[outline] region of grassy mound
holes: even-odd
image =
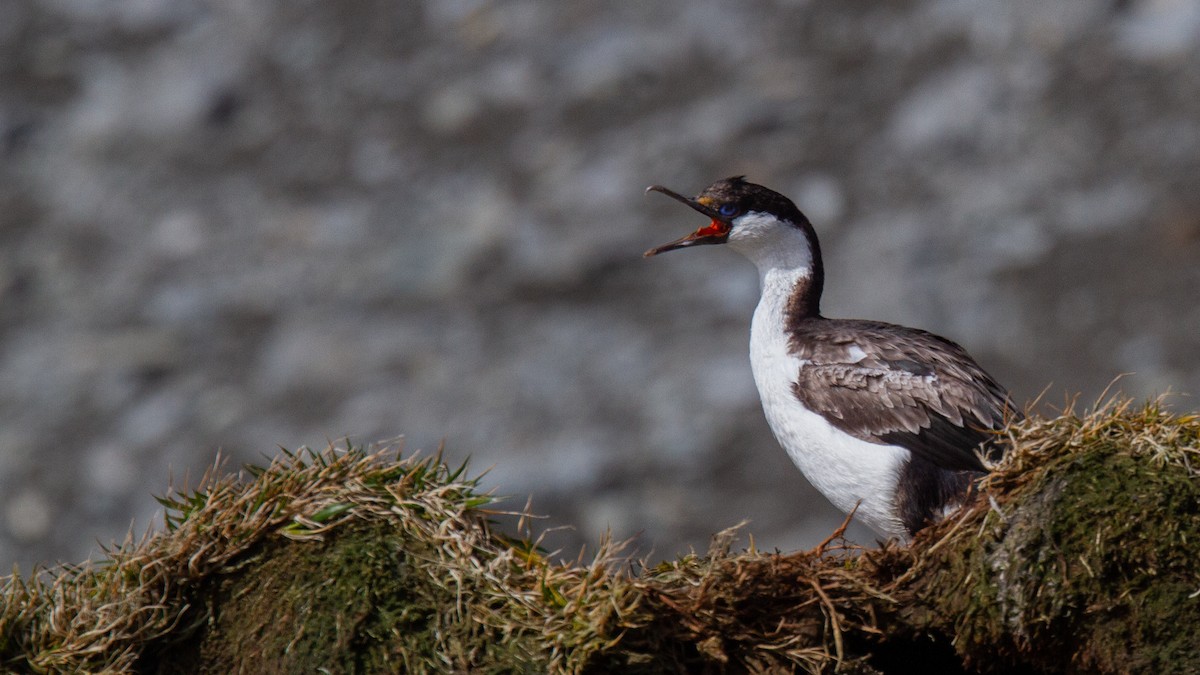
[[[902,555],[911,569],[901,578],[903,590],[926,603],[908,602],[907,623],[935,627],[954,640],[957,649],[976,665],[1017,663],[1046,672],[1195,672],[1200,666],[1200,642],[1194,635],[1200,623],[1200,478],[1200,416],[1173,417],[1155,403],[1136,410],[1127,401],[1081,418],[1070,416],[1034,421],[1013,432],[1016,451],[984,484],[984,497],[960,518],[940,524]]]
[[[1136,408],[1124,402],[1083,416],[1031,419],[1007,431],[1011,450],[962,513],[919,534],[910,546],[862,550],[835,538],[811,551],[787,554],[732,550],[733,532],[720,533],[709,551],[650,567],[631,565],[606,541],[592,561],[554,562],[527,539],[513,540],[495,530],[496,502],[470,478],[439,460],[340,450],[285,454],[269,466],[222,478],[211,471],[197,491],[166,500],[166,531],[122,544],[101,564],[61,568],[0,580],[0,667],[19,672],[261,673],[488,672],[825,672],[905,672],[917,666],[942,672],[1010,671],[1051,672],[1192,672],[1200,662],[1193,626],[1200,625],[1200,521],[1194,514],[1200,502],[1200,417],[1169,415],[1158,403]]]

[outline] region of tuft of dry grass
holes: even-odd
[[[495,497],[478,491],[478,479],[464,477],[464,467],[451,468],[440,459],[330,447],[323,451],[284,452],[267,467],[247,467],[237,475],[223,476],[211,469],[193,492],[160,499],[166,510],[166,528],[135,541],[131,536],[95,564],[61,566],[25,577],[15,574],[0,580],[0,667],[35,672],[139,672],[150,652],[159,660],[163,644],[173,644],[200,630],[212,617],[196,611],[215,583],[244,572],[248,556],[268,541],[316,542],[359,523],[385,523],[392,541],[412,549],[406,564],[418,570],[426,585],[438,591],[423,599],[442,604],[425,608],[439,625],[420,657],[407,664],[412,672],[470,667],[469,662],[445,663],[446,654],[476,655],[466,643],[474,638],[534,637],[523,658],[556,671],[571,671],[614,640],[607,628],[641,602],[628,575],[613,574],[611,568],[622,561],[620,545],[604,540],[592,562],[575,565],[551,565],[532,541],[509,538],[492,530]]]
[[[383,464],[381,455],[367,455],[359,451],[339,452],[331,447],[324,452],[286,452],[265,468],[248,467],[235,476],[220,476],[216,467],[205,474],[197,491],[160,500],[166,510],[166,531],[152,532],[137,541],[130,537],[98,563],[45,570],[26,580],[14,574],[2,580],[3,608],[0,612],[0,649],[5,665],[40,672],[130,672],[145,646],[177,630],[188,606],[189,590],[225,569],[241,554],[272,533],[299,540],[314,538],[355,518],[385,515],[400,499],[471,494],[475,486],[472,481],[460,481],[440,463],[410,459],[394,464]],[[457,500],[458,513],[490,503],[490,496],[482,495]]]

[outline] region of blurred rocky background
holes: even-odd
[[[793,196],[821,233],[829,275],[825,313],[917,324],[960,341],[1023,401],[1078,392],[1090,403],[1117,375],[1126,394],[1200,391],[1200,5],[1186,0],[972,2],[968,0],[679,2],[191,0],[3,0],[0,4],[0,564],[80,560],[129,529],[151,526],[169,478],[194,480],[221,450],[231,465],[348,437],[360,444],[395,438],[491,470],[483,483],[544,514],[566,556],[610,528],[654,558],[706,545],[710,533],[748,518],[761,548],[811,546],[841,520],[808,486],[769,436],[749,374],[746,331],[757,293],[754,269],[734,253],[710,247],[643,261],[640,252],[695,228],[698,216],[642,188],[656,181],[692,194],[714,179],[741,173]],[[1196,409],[1196,398],[1177,396],[1176,407]]]

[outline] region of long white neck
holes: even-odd
[[[769,214],[751,212],[737,219],[726,244],[749,259],[758,268],[762,297],[759,307],[769,306],[778,312],[781,321],[786,310],[797,311],[806,315],[814,315],[818,313],[823,274],[815,237],[811,230],[781,222]]]

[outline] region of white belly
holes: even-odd
[[[771,320],[774,313],[761,305],[756,310],[751,332],[751,365],[767,421],[776,438],[805,477],[831,502],[846,514],[857,507],[855,517],[882,536],[906,538],[906,533],[895,508],[896,487],[899,474],[910,455],[909,451],[897,446],[875,444],[857,439],[835,428],[819,415],[806,409],[793,394],[793,384],[804,362],[789,353],[782,324]]]

